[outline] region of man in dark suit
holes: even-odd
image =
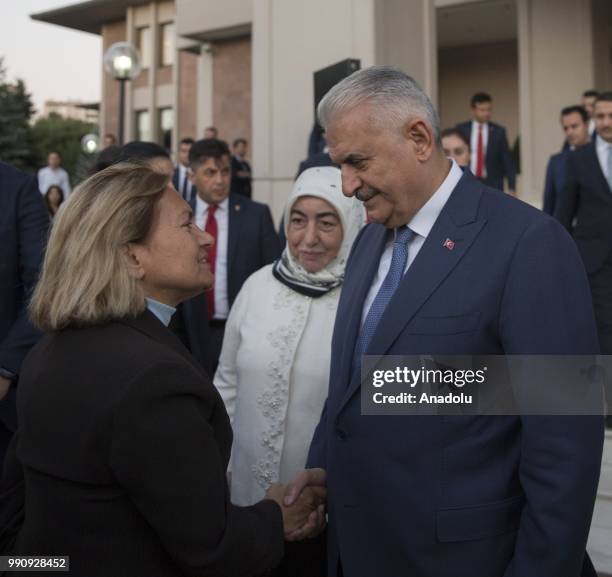
[[[595,140],[569,154],[567,165],[565,186],[555,215],[574,237],[588,274],[598,327],[600,345],[602,353],[612,354],[612,92],[600,94],[596,102],[594,114],[597,135]]]
[[[193,138],[187,137],[180,140],[178,155],[178,160],[177,165],[174,171],[172,181],[175,188],[187,202],[191,202],[194,192],[193,187],[189,178],[189,152],[192,145],[195,142]]]
[[[28,351],[40,337],[40,333],[33,328],[28,319],[27,312],[28,298],[37,280],[44,249],[49,219],[44,203],[35,180],[4,163],[0,163],[0,244],[2,255],[0,262],[0,465],[3,460],[7,445],[16,427],[15,389],[13,385],[17,382],[22,361]]]
[[[300,474],[287,495],[288,503],[307,484],[323,484],[327,470],[329,577],[411,576],[462,577],[512,577],[541,576],[578,577],[581,572],[600,470],[603,441],[603,417],[506,415],[370,416],[362,414],[360,372],[362,355],[522,355],[597,353],[597,338],[588,285],[580,258],[569,236],[555,220],[530,206],[489,187],[445,157],[440,144],[437,116],[429,99],[409,76],[388,67],[373,67],[357,72],[334,87],[319,104],[319,116],[327,131],[331,157],[341,166],[344,194],[363,200],[370,222],[357,239],[348,262],[333,335],[328,400],[313,439],[308,460],[309,469]]]
[[[252,178],[250,165],[246,158],[247,148],[247,140],[243,138],[239,138],[234,140],[232,148],[233,152],[231,162],[232,175],[231,186],[231,194],[240,194],[250,199],[252,195],[251,182]]]
[[[507,179],[509,193],[514,195],[516,186],[516,172],[508,144],[505,128],[491,121],[492,111],[492,97],[482,91],[474,95],[471,100],[472,120],[457,125],[457,129],[461,131],[470,143],[471,157],[470,167],[473,174],[488,185],[504,191],[504,178]]]
[[[174,325],[182,320],[186,337],[190,343],[190,350],[204,350],[202,363],[212,377],[216,368],[221,349],[225,324],[230,308],[243,284],[250,275],[280,257],[281,249],[268,206],[251,200],[241,195],[230,194],[231,172],[230,152],[226,142],[215,139],[205,139],[194,143],[190,151],[191,180],[197,192],[192,203],[196,225],[205,230],[215,238],[215,243],[209,254],[209,259],[215,275],[215,284],[213,289],[207,293],[185,302],[182,307],[182,319],[177,318],[172,326],[180,333],[181,329]],[[208,332],[200,326],[205,318]]]
[[[543,201],[543,211],[550,215],[554,214],[558,199],[564,186],[567,156],[569,150],[574,150],[578,147],[583,146],[589,142],[589,134],[588,129],[589,117],[585,109],[581,106],[569,106],[561,110],[561,123],[566,139],[567,149],[550,157],[547,169]]]

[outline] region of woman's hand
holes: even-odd
[[[266,498],[274,500],[280,507],[282,512],[285,537],[296,533],[305,526],[319,522],[324,515],[325,503],[327,491],[324,487],[316,486],[306,487],[290,506],[285,505],[285,500],[286,486],[279,484],[273,484],[268,490],[266,494]]]

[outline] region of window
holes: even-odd
[[[172,108],[159,108],[159,123],[158,127],[159,143],[168,150],[172,150],[172,133],[174,126],[174,112]]]
[[[152,64],[151,59],[152,50],[151,49],[151,31],[150,27],[137,28],[136,38],[137,40],[137,48],[140,54],[142,68],[150,68]]]
[[[136,111],[136,120],[135,124],[136,132],[136,140],[143,141],[151,141],[151,129],[150,116],[148,110],[142,110],[140,111]]]
[[[170,22],[171,23],[165,23],[160,25],[160,58],[159,62],[161,67],[173,65],[175,56],[175,28],[174,23]]]

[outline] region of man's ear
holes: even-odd
[[[123,247],[123,254],[127,264],[128,270],[128,274],[135,279],[140,280],[145,276],[145,271],[141,261],[141,253],[142,247],[133,243],[129,243]]]
[[[428,124],[421,119],[417,118],[409,121],[404,125],[403,130],[404,137],[412,143],[414,147],[416,159],[421,162],[425,162],[430,158],[435,147],[435,139],[432,131]]]

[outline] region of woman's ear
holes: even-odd
[[[403,129],[404,137],[413,143],[416,159],[422,162],[429,160],[435,147],[435,139],[430,127],[421,119],[415,119],[406,123]]]
[[[133,243],[129,243],[123,247],[123,255],[126,261],[129,275],[133,278],[140,280],[144,277],[145,271],[142,264],[141,253],[142,247]]]

